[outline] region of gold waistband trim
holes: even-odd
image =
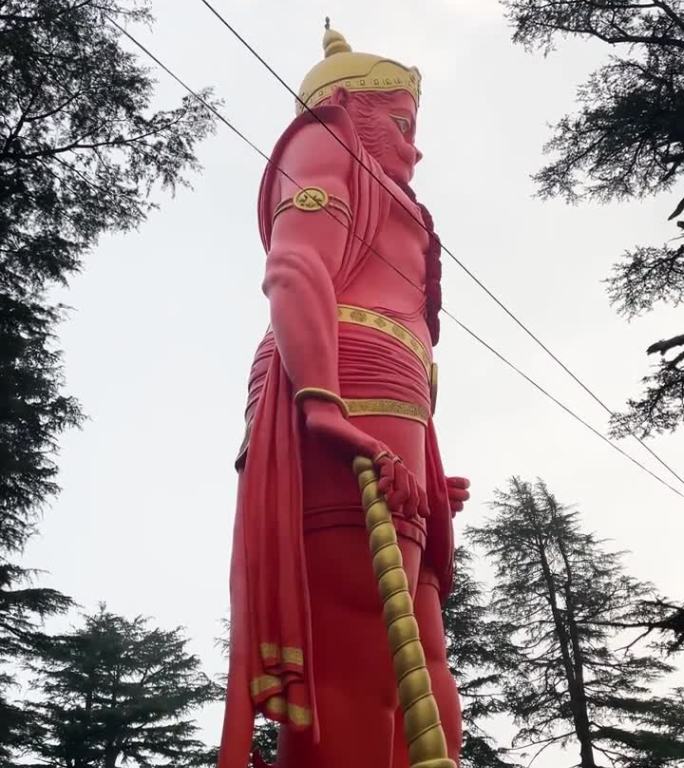
[[[418,404],[383,398],[373,399],[344,399],[351,417],[377,415],[393,416],[417,421],[424,425],[428,424],[430,413],[429,409]]]
[[[432,360],[428,350],[419,338],[404,326],[397,322],[374,311],[350,305],[338,305],[337,309],[338,315],[338,321],[368,327],[381,332],[397,340],[416,355],[425,369],[428,380],[430,380]]]

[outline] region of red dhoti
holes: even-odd
[[[263,635],[258,644],[277,646],[280,656],[266,673],[247,680],[240,671],[256,640],[246,641],[241,626],[253,626],[253,617],[232,615],[231,668],[237,672],[230,686],[241,685],[243,701],[285,724],[281,731],[278,768],[348,768],[351,750],[355,767],[408,766],[392,666],[376,583],[372,570],[358,487],[350,466],[321,439],[304,432],[297,441],[301,471],[301,548],[306,570],[298,575],[306,595],[307,634],[301,659],[296,647]],[[455,684],[447,666],[440,612],[440,597],[449,591],[453,542],[442,468],[431,419],[430,362],[424,349],[411,349],[412,335],[395,322],[393,326],[406,334],[403,341],[368,324],[345,322],[342,316],[339,326],[339,367],[341,392],[360,428],[382,441],[404,460],[428,493],[431,515],[429,521],[394,516],[421,635],[451,755],[456,760],[460,746],[460,712]],[[270,385],[277,353],[272,335],[267,334],[257,353],[250,378],[247,424],[258,418],[258,405]],[[244,605],[245,574],[234,556],[231,590],[233,606]],[[236,524],[236,547],[243,525],[240,507]],[[296,430],[297,420],[289,394],[287,409]],[[246,716],[229,710],[226,718]],[[286,662],[301,663],[299,671]],[[226,739],[236,730],[227,726]],[[340,312],[348,317],[350,309],[341,308]],[[367,312],[370,322],[378,316]]]

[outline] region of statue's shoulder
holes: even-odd
[[[292,199],[294,193],[309,187],[321,187],[327,194],[338,198],[348,207],[352,207],[352,176],[356,160],[363,151],[357,132],[346,110],[338,106],[323,106],[301,114],[288,127],[277,142],[263,176],[259,193],[258,214],[262,241],[267,250],[276,207],[286,199]]]
[[[359,153],[360,141],[355,128],[346,110],[338,106],[323,106],[304,113],[297,117],[286,130],[276,146],[276,154],[282,158],[284,170],[288,172],[314,172],[318,169],[325,170],[327,174],[348,173]]]

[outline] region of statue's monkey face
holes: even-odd
[[[343,88],[337,88],[329,102],[344,107],[348,112],[356,128],[365,147],[391,178],[401,182],[409,182],[412,178],[415,165],[423,156],[415,146],[416,117],[417,111],[415,101],[409,92],[405,90],[386,92],[350,92]]]

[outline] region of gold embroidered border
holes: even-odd
[[[250,683],[250,690],[253,698],[257,698],[264,692],[272,688],[277,688],[279,692],[282,688],[282,683],[279,677],[268,675],[264,675],[253,679]]]
[[[304,657],[303,650],[295,647],[280,647],[276,644],[268,643],[260,643],[260,649],[261,657],[265,660],[273,659],[280,660],[285,663],[303,667]]]
[[[281,696],[273,696],[266,701],[263,708],[266,714],[271,717],[278,719],[286,716],[293,723],[298,726],[303,727],[311,725],[312,721],[312,714],[310,709],[287,702],[285,698]]]
[[[417,421],[427,426],[430,415],[428,409],[418,404],[411,403],[390,399],[344,399],[351,417],[373,415],[388,415]]]
[[[420,339],[404,326],[399,323],[371,310],[349,305],[338,305],[338,321],[359,325],[375,329],[397,340],[416,355],[425,369],[428,380],[430,380],[432,363],[430,354]]]

